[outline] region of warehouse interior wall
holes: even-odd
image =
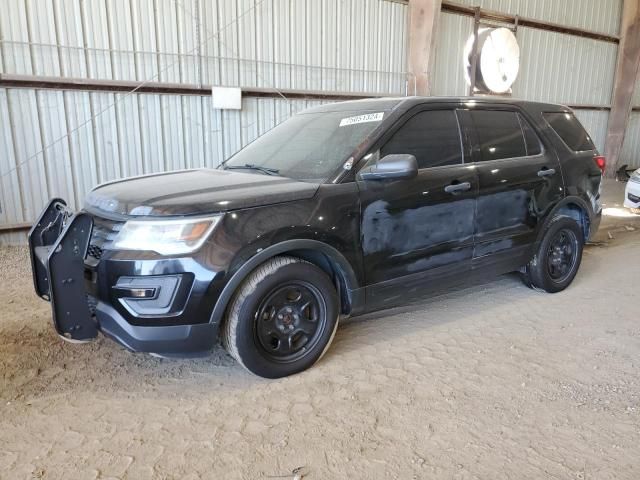
[[[189,96],[137,94],[131,95],[96,92],[14,89],[0,90],[0,122],[10,122],[15,133],[10,139],[6,128],[0,139],[0,162],[3,171],[12,169],[11,159],[34,158],[12,171],[2,179],[3,221],[18,223],[35,218],[50,197],[65,198],[73,208],[81,208],[86,194],[96,185],[118,178],[188,168],[217,167],[220,162],[297,111],[324,103],[320,101],[267,98],[244,98],[241,110],[212,110],[210,96]],[[92,125],[78,130],[64,140],[43,151],[43,146],[50,144],[96,112],[113,104],[113,108],[96,118]]]
[[[158,82],[207,88],[216,85],[298,91],[355,92],[377,95],[407,95],[411,78],[407,72],[408,4],[403,0],[223,0],[212,2],[197,0],[109,0],[105,2],[14,0],[0,0],[0,75],[93,80]],[[0,227],[31,223],[48,197],[62,196],[79,209],[87,192],[96,184],[122,177],[183,168],[214,167],[259,135],[297,111],[328,100],[243,97],[242,110],[213,110],[210,95],[78,91],[32,88],[3,88],[0,84]],[[521,26],[515,31],[521,50],[521,70],[512,90],[512,97],[573,105],[600,150],[604,148],[618,49],[616,42]],[[619,32],[623,0],[542,0],[455,0],[461,4],[617,36]],[[433,95],[467,95],[468,89],[462,65],[464,47],[474,28],[474,17],[453,12],[442,3],[431,82]],[[633,111],[625,141],[622,162],[640,167],[640,112]],[[0,232],[0,243],[23,239],[24,232]],[[634,106],[640,107],[640,87],[636,87]]]
[[[520,47],[520,72],[512,88],[511,96],[526,100],[559,103],[576,107],[576,114],[592,136],[598,149],[604,151],[607,127],[617,56],[617,44],[606,41],[526,27],[518,27],[515,34]],[[574,2],[576,9],[570,10],[566,2],[532,2],[488,0],[463,3],[475,5],[513,15],[525,15],[542,20],[584,28],[597,29],[603,33],[618,35],[622,1],[586,1]],[[465,95],[469,90],[461,64],[466,41],[473,35],[474,17],[442,12],[434,73],[434,95]],[[600,15],[590,16],[592,6]],[[452,57],[461,61],[452,62]]]
[[[406,4],[377,0],[226,0],[218,1],[130,0],[49,2],[0,0],[0,74],[45,78],[155,82],[206,87],[213,85],[330,92],[367,92],[378,95],[406,95]],[[73,208],[80,208],[88,191],[98,184],[122,177],[185,168],[214,167],[255,138],[298,111],[324,101],[303,99],[244,97],[241,110],[213,110],[209,95],[181,95],[72,91],[26,88],[0,88],[0,225],[23,225],[33,221],[49,197],[65,197]],[[25,235],[4,233],[0,241],[12,242]]]
[[[619,165],[628,165],[632,167],[640,168],[640,73],[635,86],[632,102],[632,110],[626,132],[620,159]]]
[[[2,40],[0,73],[96,79],[154,81],[171,83],[345,91],[404,92],[406,56],[406,5],[384,0],[224,0],[214,1],[192,0],[112,0],[101,2],[88,2],[77,0],[42,2],[35,0],[1,0],[0,36]]]

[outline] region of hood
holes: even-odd
[[[90,210],[133,216],[196,215],[221,212],[311,198],[320,186],[282,177],[223,170],[199,169],[148,175],[111,182],[98,186],[87,196],[86,205]]]

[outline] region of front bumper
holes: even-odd
[[[625,192],[624,206],[628,208],[640,208],[640,183],[635,181],[629,180],[626,185]]]
[[[95,246],[90,244],[92,237],[99,236],[99,227],[94,228],[94,217],[84,212],[73,213],[62,199],[53,199],[47,206],[29,233],[29,243],[35,291],[40,297],[51,302],[54,327],[59,335],[67,340],[80,342],[93,340],[100,331],[130,350],[176,356],[189,356],[202,354],[213,348],[217,335],[217,326],[208,320],[214,305],[206,291],[217,274],[193,259],[158,258],[154,259],[128,258],[120,252],[105,252],[97,262],[92,256]],[[203,322],[191,324],[191,318]]]
[[[209,323],[182,325],[156,326],[139,326],[130,324],[111,306],[103,302],[98,302],[95,314],[100,331],[108,337],[132,351],[139,352],[147,352],[170,356],[190,356],[203,354],[211,350],[217,335],[217,330],[214,324]]]

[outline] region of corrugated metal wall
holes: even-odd
[[[148,80],[198,85],[223,85],[405,94],[406,82],[407,4],[385,0],[51,0],[0,0],[0,73],[120,80]],[[11,172],[0,179],[0,225],[31,221],[49,196],[62,195],[78,207],[87,191],[96,184],[114,178],[169,169],[216,165],[256,136],[313,101],[244,98],[242,111],[213,111],[209,97],[167,95],[72,92],[0,89],[0,173]],[[617,52],[615,44],[521,26],[517,34],[521,49],[521,72],[513,88],[513,96],[531,100],[609,106]],[[457,0],[465,4],[616,35],[619,28],[622,0]],[[462,67],[464,45],[473,30],[473,17],[442,13],[433,81],[435,95],[463,95],[468,92]],[[579,109],[577,113],[602,151],[606,132],[608,111]],[[640,164],[640,113],[634,113],[625,143],[625,162]],[[86,122],[79,130],[41,153],[42,148]],[[633,103],[640,107],[640,86]],[[103,111],[94,121],[87,121]]]
[[[632,105],[635,107],[639,107],[640,109],[640,77],[639,77],[636,82],[636,83],[632,100]]]
[[[609,113],[608,111],[590,110],[574,110],[577,117],[590,134],[596,146],[601,153],[604,153],[605,142],[606,138]]]
[[[519,75],[512,89],[512,96],[521,99],[576,105],[610,106],[617,55],[617,44],[527,27],[519,27],[516,34],[521,51],[521,62]],[[463,0],[465,4],[515,15],[525,16],[559,24],[583,28],[618,35],[623,0],[543,0],[534,2],[526,0]],[[441,18],[433,81],[433,93],[437,95],[466,95],[468,90],[463,68],[463,53],[466,42],[473,34],[474,18],[450,13],[442,13]],[[599,150],[603,151],[609,112],[595,110],[577,110],[577,114],[594,139]]]
[[[69,0],[48,1],[35,0],[0,0],[0,28],[2,72],[16,74],[124,80],[150,80],[173,83],[343,91],[404,93],[406,82],[405,70],[407,6],[399,3],[380,0],[119,0],[93,1]]]
[[[474,22],[473,18],[456,14],[442,13],[440,19],[434,63],[432,82],[432,94],[446,96],[468,95],[468,85],[465,79],[464,64],[464,49],[467,41],[473,33],[474,27]]]
[[[520,48],[521,62],[519,75],[512,88],[514,97],[530,100],[569,104],[608,106],[611,100],[617,54],[617,44],[524,27],[520,27],[516,34]],[[474,18],[448,13],[442,13],[434,71],[433,90],[435,95],[465,95],[469,89],[465,79],[463,65],[463,53],[466,42],[473,34]]]
[[[627,164],[631,167],[640,168],[640,112],[635,111],[631,114],[628,127],[626,133],[622,152],[619,165]]]
[[[456,0],[457,2],[471,6],[480,6],[487,9],[540,20],[547,22],[610,34],[618,35],[622,10],[622,0]]]
[[[620,160],[620,165],[626,164],[633,167],[640,168],[640,111],[632,111],[625,136],[625,138]],[[640,77],[636,83],[632,104],[633,107],[640,108]]]
[[[395,95],[406,93],[406,41],[407,5],[383,0],[53,0],[0,0],[0,73],[99,79],[154,81],[201,85],[218,85],[307,90],[374,92]],[[319,102],[263,98],[244,98],[242,111],[213,111],[210,97],[16,89],[0,89],[0,176],[0,225],[31,222],[50,196],[63,196],[76,208],[82,204],[84,196],[94,185],[114,178],[188,167],[215,166],[248,142],[299,110]],[[40,150],[70,132],[74,132],[48,149]],[[13,240],[18,236],[3,235],[0,241]]]
[[[122,94],[20,89],[0,89],[0,122],[11,127],[0,129],[0,172],[12,172],[2,178],[0,223],[19,223],[32,220],[50,197],[60,196],[68,200],[74,208],[81,206],[86,193],[97,184],[116,178],[162,171],[198,167],[215,167],[222,160],[297,111],[322,103],[318,101],[265,98],[244,98],[242,110],[214,111],[211,107],[211,97],[137,94],[126,96]],[[119,99],[123,100],[93,123],[41,153],[42,147],[61,137],[75,125]],[[20,165],[22,160],[35,156],[32,160]]]
[[[616,44],[558,33],[527,28],[519,28],[517,34],[521,55],[521,62],[519,75],[513,86],[513,95],[521,98],[556,103],[607,106],[611,101],[617,55],[617,48]]]

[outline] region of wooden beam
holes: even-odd
[[[606,176],[613,179],[617,170],[632,107],[632,99],[640,65],[640,0],[624,0],[621,28],[621,34],[612,99],[611,111],[609,117],[605,148],[605,155],[607,159]]]
[[[408,56],[409,84],[408,93],[418,95],[431,95],[431,74],[435,51],[438,27],[442,0],[409,0],[409,35]]]
[[[27,231],[31,229],[32,225],[31,223],[17,223],[15,224],[0,224],[0,233],[13,232],[23,231]]]

